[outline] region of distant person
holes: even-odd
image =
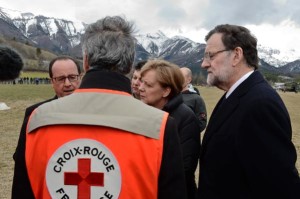
[[[140,97],[142,102],[167,112],[175,119],[178,129],[182,149],[186,181],[186,186],[189,199],[195,199],[197,190],[195,179],[195,173],[199,159],[200,147],[200,129],[198,120],[192,110],[183,103],[181,92],[183,87],[184,79],[179,67],[172,63],[162,60],[151,60],[146,63],[141,70],[141,74]]]
[[[200,95],[200,92],[198,88],[194,86],[190,83],[189,85],[188,83],[188,88],[190,92],[194,92],[199,95]]]
[[[174,120],[165,112],[146,105],[138,100],[134,99],[131,93],[130,79],[125,76],[131,71],[135,54],[135,39],[133,35],[133,24],[118,16],[102,18],[89,25],[83,36],[83,65],[86,73],[82,80],[80,87],[71,95],[41,105],[33,112],[27,125],[25,162],[28,178],[19,179],[14,183],[18,184],[19,189],[15,189],[15,198],[117,198],[121,199],[134,198],[142,199],[146,198],[173,199],[180,199],[185,198],[185,193],[183,165],[179,140]]]
[[[217,26],[206,35],[205,39],[207,43],[202,65],[208,72],[207,81],[209,85],[217,87],[225,92],[213,111],[204,135],[200,160],[199,195],[199,199],[238,199],[242,198],[263,199],[300,199],[300,179],[295,164],[297,157],[295,148],[291,140],[292,132],[289,114],[282,100],[275,90],[271,87],[258,70],[257,40],[246,27],[225,24]]]
[[[140,99],[139,93],[140,79],[140,71],[143,66],[147,61],[140,61],[134,66],[133,71],[133,72],[131,80],[131,84],[132,94],[136,99]]]
[[[194,91],[190,90],[190,87],[192,79],[192,73],[190,69],[186,67],[181,67],[180,69],[184,77],[184,81],[182,93],[183,100],[186,105],[191,108],[196,115],[199,121],[200,127],[200,132],[201,132],[205,129],[207,122],[207,115],[206,106],[204,101],[202,97]]]
[[[31,191],[28,180],[27,175],[27,171],[25,165],[25,154],[26,132],[26,128],[28,121],[29,117],[35,108],[45,103],[68,95],[72,93],[79,87],[81,80],[81,69],[80,65],[74,58],[67,56],[58,56],[52,60],[49,64],[49,75],[55,93],[54,97],[45,101],[38,103],[26,108],[23,122],[20,133],[18,144],[16,150],[14,154],[15,166],[15,170],[14,174],[12,194],[12,198],[17,198],[24,193]]]
[[[183,86],[187,88],[184,88],[189,90],[189,92],[198,94],[199,96],[200,94],[200,92],[196,86],[195,88],[192,84],[192,72],[189,68],[185,67],[181,67],[182,72],[184,72],[185,80],[185,84],[187,85]]]
[[[7,81],[17,79],[15,78],[19,77],[20,73],[24,66],[23,61],[20,55],[15,50],[11,48],[6,46],[0,45],[0,81]]]

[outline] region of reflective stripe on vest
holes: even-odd
[[[108,90],[100,89],[81,89],[70,95],[42,105],[33,113],[27,127],[27,132],[30,132],[40,127],[48,125],[69,124],[75,124],[92,125],[112,127],[115,128],[146,136],[152,138],[158,139],[161,126],[160,123],[164,115],[162,111],[147,105],[135,99],[130,95],[123,92],[113,91],[114,93]]]
[[[75,93],[74,97],[64,97],[67,101],[52,102],[38,109],[30,119],[28,127],[31,131],[26,134],[26,165],[32,189],[36,198],[73,198],[74,194],[78,197],[87,198],[113,198],[128,199],[135,198],[147,199],[157,198],[158,179],[162,158],[164,133],[167,117],[167,113],[150,109],[136,100],[130,101],[131,96],[102,93],[88,93],[84,91]],[[51,115],[52,110],[59,115],[67,111],[66,117],[73,114],[78,115],[69,121],[73,121],[75,125],[54,125],[57,124],[66,124],[67,122],[54,119],[55,113],[48,122],[44,114]],[[96,122],[107,114],[115,119],[113,115],[132,118],[127,120],[130,124],[123,127],[120,122],[107,119],[105,125],[99,125],[104,122]],[[156,126],[150,133],[143,131],[143,127],[150,128],[149,123]],[[89,106],[94,105],[93,109],[88,109],[82,105],[90,101]],[[85,117],[89,117],[93,122],[86,125]],[[125,104],[117,99],[119,96],[130,104]],[[104,107],[104,111],[96,106]],[[84,119],[79,124],[79,118]],[[121,108],[123,112],[113,106]],[[113,124],[113,128],[106,126]],[[159,124],[154,124],[153,119]],[[83,178],[88,173],[87,179]],[[114,111],[108,113],[108,109]],[[61,120],[67,119],[61,116]],[[42,126],[37,123],[43,122]],[[133,134],[129,129],[134,130]],[[115,108],[109,109],[107,106]],[[39,116],[44,119],[39,120]],[[132,121],[136,121],[135,126]]]

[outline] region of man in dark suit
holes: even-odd
[[[29,118],[28,117],[30,116],[34,109],[41,105],[45,103],[68,95],[74,92],[74,90],[78,88],[80,84],[81,80],[81,70],[82,72],[80,65],[77,60],[71,57],[62,55],[64,56],[59,56],[53,59],[49,64],[49,78],[50,76],[52,86],[55,93],[55,96],[52,98],[38,103],[26,108],[25,113],[24,120]],[[26,129],[26,127],[27,121],[25,124],[23,121],[22,129],[23,129],[24,124]]]
[[[294,145],[291,140],[292,134],[291,124],[288,112],[281,98],[266,81],[257,69],[258,65],[257,44],[256,38],[244,27],[226,24],[217,26],[205,37],[207,44],[202,65],[208,71],[207,83],[225,91],[225,93],[217,104],[211,116],[204,136],[200,160],[199,191],[199,198],[204,199],[247,199],[251,198],[256,199],[281,199],[300,198],[300,179],[295,164],[297,156]]]
[[[29,117],[34,110],[39,106],[43,104],[51,101],[68,95],[74,92],[74,90],[78,88],[80,84],[81,80],[81,68],[79,63],[74,58],[67,56],[58,56],[52,60],[49,64],[49,76],[50,76],[53,89],[56,95],[52,98],[38,103],[26,108],[23,122],[20,133],[19,138],[18,144],[15,152],[13,158],[17,166],[24,162],[25,155],[26,129]],[[14,185],[15,180],[19,178],[20,179],[25,179],[21,176],[27,175],[27,171],[15,170],[13,182]],[[24,189],[32,190],[30,187],[24,187]],[[18,188],[16,183],[12,188]]]

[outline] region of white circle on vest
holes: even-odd
[[[89,139],[77,139],[66,143],[57,149],[48,162],[46,172],[46,182],[48,190],[52,198],[81,198],[79,197],[88,198],[118,198],[121,188],[121,173],[118,161],[112,152],[103,144],[95,140]]]

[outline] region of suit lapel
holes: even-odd
[[[232,96],[231,96],[223,102],[221,106],[220,105],[221,102],[224,97],[225,96],[223,96],[218,103],[212,114],[207,127],[206,130],[203,140],[203,147],[208,142],[211,137],[217,130],[217,129],[221,128],[221,125],[228,119],[231,114],[237,107],[239,103],[239,98]]]
[[[224,103],[223,102],[221,107],[220,104],[222,100],[225,96],[225,93],[222,97],[218,103],[213,111],[208,123],[203,140],[202,146],[203,148],[204,149],[211,138],[215,133],[218,133],[218,128],[222,128],[222,124],[227,120],[235,109],[238,108],[239,102],[241,97],[247,93],[251,87],[255,86],[254,85],[262,82],[265,81],[262,75],[257,71],[255,71],[243,82],[239,85],[233,93],[226,99]]]

